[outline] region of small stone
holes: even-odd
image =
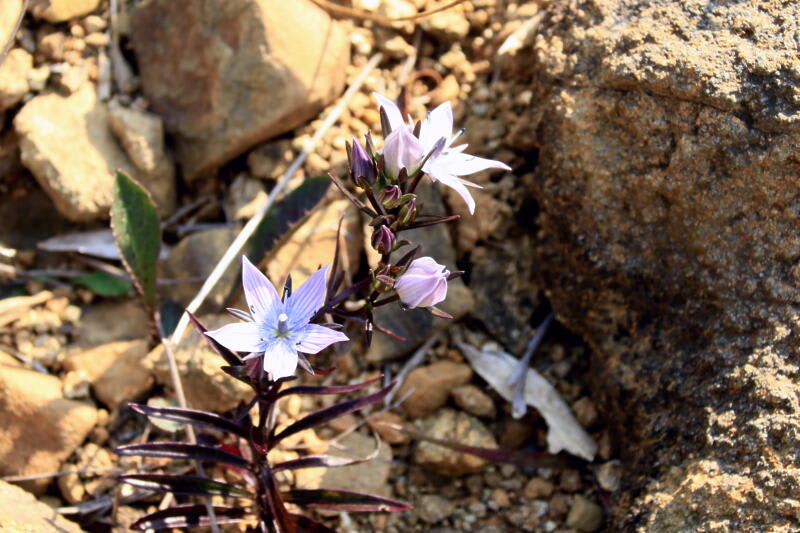
[[[497,508],[505,508],[511,505],[510,497],[506,491],[500,488],[495,488],[492,492],[491,496],[494,504]]]
[[[542,499],[550,497],[554,490],[554,485],[549,481],[540,477],[534,477],[526,485],[523,492],[524,497],[528,499]]]
[[[438,105],[445,102],[457,100],[460,94],[460,86],[456,77],[452,74],[448,74],[444,78],[436,91],[432,96],[432,105]]]
[[[603,512],[601,506],[581,495],[576,495],[573,500],[573,503],[569,511],[566,522],[567,526],[582,532],[588,533],[596,531],[600,528],[603,522]]]
[[[113,410],[117,408],[124,402],[139,398],[152,387],[154,381],[152,375],[143,366],[143,361],[148,352],[147,342],[143,339],[134,341],[124,341],[106,344],[67,358],[64,363],[64,368],[70,371],[82,373],[88,377],[97,398]]]
[[[549,499],[549,513],[551,517],[558,518],[566,515],[570,505],[570,496],[567,495],[561,492],[557,492]]]
[[[584,428],[588,428],[594,425],[598,419],[598,413],[594,403],[589,397],[582,397],[571,406],[577,420]]]
[[[621,462],[617,460],[611,460],[599,466],[596,473],[598,484],[605,490],[609,492],[614,492],[619,489],[623,473],[623,468]]]
[[[576,492],[582,488],[582,482],[580,472],[574,469],[566,469],[561,472],[559,483],[560,488],[568,492]]]
[[[490,448],[496,448],[497,444],[492,434],[480,421],[468,414],[448,408],[444,408],[424,419],[420,423],[420,430],[425,434],[433,438],[456,442],[463,445]],[[418,444],[412,457],[415,463],[443,475],[449,475],[458,476],[476,472],[482,469],[486,462],[485,460],[471,455],[460,453],[432,443],[423,441]]]
[[[505,512],[505,515],[510,522],[522,531],[535,531],[539,530],[539,523],[541,519],[547,512],[549,507],[547,502],[540,500],[534,500],[529,502],[524,502],[523,504]]]
[[[228,195],[226,199],[226,205],[228,212],[232,218],[239,220],[245,220],[251,218],[267,200],[268,196],[266,192],[262,181],[248,177],[246,174],[240,174],[234,180],[228,190]]]
[[[412,419],[424,417],[434,412],[445,404],[450,393],[453,389],[468,382],[472,376],[472,369],[466,364],[443,360],[432,364],[416,368],[409,375],[396,395],[401,398],[410,393],[402,405],[403,409]]]
[[[420,519],[428,524],[435,524],[451,516],[455,510],[455,503],[450,499],[434,494],[428,494],[420,497],[415,503],[415,513]]]
[[[47,84],[47,82],[50,76],[50,69],[46,64],[33,69],[29,72],[28,79],[29,86],[31,91],[39,92],[44,90]]]
[[[475,385],[468,384],[453,388],[451,393],[456,404],[463,409],[471,414],[481,417],[492,418],[496,417],[496,408],[494,402],[488,395]]]
[[[77,324],[75,332],[75,343],[77,347],[87,349],[116,341],[143,339],[149,337],[148,317],[140,302],[132,299],[118,301],[108,300],[86,307],[82,312],[81,320]],[[108,319],[114,317],[113,321]]]
[[[421,21],[421,25],[424,30],[434,35],[443,39],[457,42],[466,37],[470,28],[469,22],[466,17],[464,3],[457,6],[431,15],[425,18]],[[429,0],[426,5],[426,9],[432,9],[439,6],[436,0]]]
[[[67,372],[62,378],[62,384],[64,397],[68,399],[74,399],[76,400],[89,398],[91,383],[87,374],[84,370]]]
[[[20,368],[0,366],[0,426],[3,430],[0,434],[0,475],[25,475],[59,471],[61,464],[85,439],[96,423],[97,415],[96,409],[90,404],[64,399],[62,395],[61,382],[56,377]],[[36,493],[42,493],[52,479],[46,478],[19,483],[24,487]]]
[[[54,78],[58,87],[66,94],[73,94],[86,84],[89,78],[88,69],[85,64],[75,66],[64,64],[64,68],[60,69]]]
[[[85,41],[87,45],[99,48],[107,46],[109,43],[109,36],[105,33],[99,32],[91,33],[85,37]]]
[[[83,531],[76,523],[66,519],[45,503],[36,500],[34,495],[15,485],[0,481],[0,522],[4,531],[13,532],[36,533],[82,533]]]
[[[410,438],[407,434],[387,426],[383,424],[391,424],[401,426],[407,424],[406,420],[398,414],[389,411],[386,411],[369,416],[367,420],[369,427],[379,435],[382,440],[390,444],[403,444],[409,442]]]
[[[8,54],[5,59],[0,65],[0,111],[9,109],[21,101],[29,89],[29,83],[28,78],[33,67],[33,56],[21,48],[14,48]]]
[[[83,21],[83,26],[86,32],[89,34],[100,32],[106,29],[107,25],[106,21],[101,17],[97,15],[88,15]]]
[[[387,496],[391,495],[391,488],[388,482],[392,459],[391,447],[382,444],[378,456],[371,460],[361,463],[347,466],[330,468],[310,468],[295,471],[296,486],[300,489],[318,489],[322,488],[357,491]],[[339,441],[341,449],[329,449],[328,454],[344,458],[358,459],[366,457],[374,452],[375,440],[359,433],[351,433]]]
[[[32,0],[28,8],[34,17],[45,20],[52,23],[58,23],[67,21],[71,19],[81,17],[93,11],[98,7],[100,0]]]

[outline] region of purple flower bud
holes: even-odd
[[[392,251],[396,241],[396,237],[392,231],[385,225],[380,225],[373,233],[371,243],[374,249],[375,249],[382,254],[388,253]]]
[[[431,307],[444,300],[447,293],[447,280],[450,273],[445,266],[437,263],[430,257],[422,257],[411,262],[406,272],[401,275],[395,284],[395,288],[404,306],[408,308],[425,307]]]
[[[361,178],[369,184],[374,182],[376,172],[374,162],[367,152],[354,137],[350,155],[351,169],[351,176],[357,184]]]
[[[414,197],[409,200],[401,209],[398,215],[398,219],[401,226],[405,226],[412,223],[416,219],[417,213],[417,209],[416,198]]]
[[[385,140],[383,149],[384,163],[384,169],[386,176],[392,179],[396,179],[399,175],[402,168],[406,169],[409,176],[414,175],[420,168],[424,159],[425,153],[422,146],[419,141],[411,132],[407,127],[401,127],[394,130]]]
[[[383,206],[387,209],[392,209],[398,205],[399,205],[400,199],[402,195],[402,191],[399,186],[395,185],[391,185],[383,189],[380,193],[379,200]]]

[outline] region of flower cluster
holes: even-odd
[[[384,141],[382,149],[376,149],[369,134],[363,145],[355,139],[348,146],[350,184],[330,176],[345,196],[372,220],[371,246],[381,255],[378,264],[373,266],[366,277],[345,288],[340,288],[343,280],[336,261],[314,273],[294,294],[288,293],[282,300],[271,282],[244,258],[243,283],[249,312],[231,311],[245,322],[225,326],[206,334],[230,350],[248,353],[245,359],[263,359],[263,369],[274,380],[293,375],[298,364],[314,372],[303,354],[315,354],[334,343],[349,340],[337,324],[321,325],[314,323],[326,315],[361,325],[369,344],[373,329],[392,335],[374,321],[373,309],[398,301],[403,310],[423,307],[440,317],[450,317],[435,306],[446,299],[448,281],[462,273],[450,271],[431,257],[417,257],[421,247],[413,248],[396,261],[393,255],[399,248],[412,245],[411,240],[398,238],[401,232],[456,220],[457,216],[442,216],[423,213],[415,190],[424,176],[453,189],[467,204],[470,214],[474,213],[475,204],[468,187],[480,187],[460,177],[491,168],[510,170],[504,163],[465,154],[466,144],[453,145],[464,130],[453,133],[453,113],[449,102],[441,104],[420,121],[404,120],[400,109],[387,98],[375,93],[380,109]],[[344,301],[360,295],[361,308],[344,307]]]

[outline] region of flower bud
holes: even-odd
[[[405,226],[411,224],[415,219],[417,215],[417,211],[416,198],[411,198],[401,209],[398,215],[398,220],[400,225]]]
[[[385,188],[380,192],[379,200],[385,209],[392,209],[398,205],[402,196],[402,191],[398,185],[392,185]]]
[[[447,280],[450,273],[445,266],[437,263],[430,257],[423,257],[412,261],[405,273],[403,273],[395,283],[394,287],[401,301],[406,308],[431,307],[444,300],[447,293]]]
[[[409,176],[413,175],[420,169],[425,155],[424,150],[420,142],[411,132],[407,127],[400,127],[393,131],[385,140],[383,149],[384,165],[384,171],[387,177],[391,179],[396,179],[400,174],[401,169],[405,168]]]
[[[376,173],[374,162],[367,152],[354,137],[350,154],[351,174],[352,179],[357,183],[362,179],[371,185],[374,182]]]
[[[392,231],[387,226],[382,225],[374,230],[371,241],[373,248],[382,254],[388,253],[392,251],[397,238]]]

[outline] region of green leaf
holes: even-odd
[[[76,278],[72,281],[89,289],[97,295],[105,297],[116,297],[128,294],[132,288],[131,283],[126,279],[115,276],[104,271],[98,270]]]
[[[156,270],[161,240],[161,232],[159,219],[155,206],[146,190],[119,170],[116,174],[111,211],[111,225],[124,264],[131,276],[138,291],[149,308],[154,309],[156,302]]]
[[[250,240],[248,249],[247,256],[253,263],[258,264],[267,252],[275,248],[276,244],[288,235],[292,229],[308,216],[313,209],[322,201],[330,185],[330,178],[323,176],[319,176],[306,180],[298,187],[286,195],[281,201],[276,204],[259,225]]]

